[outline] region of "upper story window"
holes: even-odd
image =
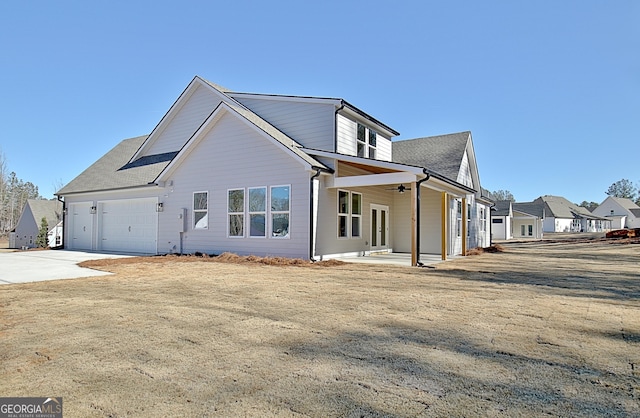
[[[377,134],[375,131],[370,129],[363,125],[359,124],[357,126],[357,134],[356,138],[357,146],[357,156],[360,157],[374,159],[376,158]]]

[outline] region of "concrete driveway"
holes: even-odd
[[[32,251],[0,253],[0,284],[26,283],[30,282],[106,275],[111,273],[80,267],[76,263],[88,260],[128,257],[124,255],[96,253],[61,250],[43,250],[41,251]]]

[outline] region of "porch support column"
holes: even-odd
[[[411,265],[416,267],[419,259],[417,240],[417,235],[419,232],[417,229],[417,220],[418,216],[417,211],[417,201],[418,187],[420,187],[415,181],[411,185]]]
[[[446,261],[447,255],[447,192],[441,192],[441,259]]]
[[[468,230],[467,232],[468,227],[467,222],[468,220],[469,210],[467,206],[467,201],[466,197],[462,199],[462,255],[465,256],[467,255],[467,238]]]

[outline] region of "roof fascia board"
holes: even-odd
[[[342,102],[342,99],[332,98],[312,97],[302,96],[293,96],[269,94],[248,93],[236,92],[226,93],[230,97],[237,100],[237,96],[242,98],[257,99],[291,102],[315,103],[320,104],[330,104],[338,107]]]
[[[384,134],[390,138],[400,135],[400,133],[381,122],[362,111],[351,105],[345,101],[341,101],[345,107],[339,108],[339,113],[345,114],[345,115],[358,121],[367,122],[371,125],[376,128],[375,130],[379,132]]]
[[[367,165],[374,167],[410,172],[414,174],[424,176],[422,169],[423,168],[414,166],[393,162],[384,161],[352,156],[342,154],[319,150],[304,148],[301,149],[308,154],[342,161]]]
[[[61,197],[72,196],[93,195],[97,193],[119,193],[125,190],[131,190],[147,188],[162,188],[165,186],[155,183],[150,183],[142,185],[121,187],[108,189],[98,189],[86,191],[76,192],[72,192],[66,193],[62,195],[56,195]]]

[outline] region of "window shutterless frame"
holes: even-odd
[[[193,205],[192,209],[193,213],[193,229],[208,229],[208,191],[199,191],[193,193]]]
[[[291,191],[291,185],[270,186],[269,204],[270,212],[270,237],[277,239],[290,239]]]
[[[267,228],[267,187],[252,187],[248,189],[248,203],[249,237],[254,238],[266,238]]]
[[[227,236],[231,238],[244,238],[244,233],[245,193],[245,189],[229,189],[227,192],[227,209],[228,213],[227,218]]]

